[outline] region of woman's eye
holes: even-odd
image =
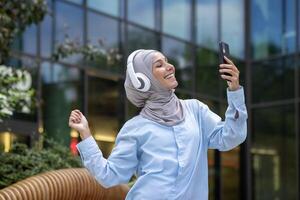
[[[159,64],[155,67],[159,67],[158,68],[163,66],[160,64]]]

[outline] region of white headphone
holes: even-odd
[[[137,50],[133,52],[129,55],[129,56],[127,60],[127,71],[129,75],[131,81],[134,87],[138,90],[143,92],[147,92],[150,89],[151,85],[149,78],[144,74],[142,73],[135,73],[133,65],[133,62],[134,58],[138,52],[143,51],[141,50]]]

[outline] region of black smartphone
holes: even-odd
[[[227,64],[227,62],[224,57],[225,55],[228,59],[230,56],[229,45],[226,43],[222,41],[220,41],[219,44],[219,63],[222,64]],[[232,76],[229,73],[224,73],[224,75]]]

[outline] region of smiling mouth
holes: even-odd
[[[173,77],[174,77],[174,73],[172,73],[167,75],[163,78],[165,79],[169,79]]]

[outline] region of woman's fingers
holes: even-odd
[[[231,69],[224,68],[226,69],[220,69],[219,72],[222,73],[228,73],[233,76],[239,76],[237,72],[236,72]]]
[[[230,59],[225,56],[224,57],[228,64],[234,65],[234,64]]]
[[[73,116],[77,118],[81,119],[81,115],[77,113],[73,112],[75,113],[72,113],[72,117]]]
[[[69,123],[71,122],[74,123],[80,123],[81,119],[81,115],[82,115],[80,111],[78,110],[73,110],[71,113]]]
[[[235,65],[229,64],[220,64],[220,66],[219,64],[220,68],[228,68],[233,70],[239,73],[239,71]]]
[[[230,76],[222,74],[221,77],[223,79],[232,82],[230,83],[234,83],[238,81],[238,78],[235,76]]]
[[[75,110],[74,111],[74,112],[81,116],[83,114],[77,109]]]

